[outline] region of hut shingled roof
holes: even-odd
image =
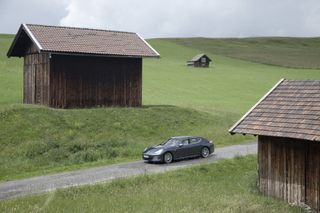
[[[106,30],[70,27],[52,26],[28,24],[22,24],[7,54],[8,57],[15,56],[23,57],[27,41],[30,40],[35,44],[39,52],[47,52],[61,54],[78,54],[91,55],[112,56],[135,57],[159,57],[159,53],[152,48],[145,40],[136,33]]]
[[[315,141],[320,141],[320,80],[288,80],[282,79],[254,106],[232,127],[228,130],[232,134],[236,133],[268,136],[294,138]]]

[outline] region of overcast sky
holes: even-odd
[[[213,37],[241,37],[264,36],[320,36],[320,0],[73,0],[72,0],[0,0],[0,33],[15,33],[21,23],[73,26],[129,31],[136,32],[147,38],[160,37],[192,37],[196,36]]]

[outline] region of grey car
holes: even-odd
[[[207,158],[210,154],[214,152],[214,146],[213,142],[206,139],[202,137],[190,136],[176,136],[178,137],[173,137],[169,139],[158,145],[145,148],[142,154],[142,158],[147,161],[152,162],[159,162],[170,163],[175,160],[202,156],[200,157]]]

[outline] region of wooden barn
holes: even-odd
[[[207,67],[205,68],[209,67],[209,65],[212,60],[205,54],[199,54],[197,55],[191,59],[192,60],[187,61],[187,65],[189,66],[198,67]]]
[[[8,57],[24,57],[24,83],[23,102],[29,104],[39,104],[59,108],[77,108],[99,106],[110,106],[133,107],[141,106],[142,102],[142,57],[159,57],[159,55],[147,42],[136,33],[80,28],[22,24],[19,29],[7,54]]]
[[[307,205],[320,212],[320,80],[281,80],[248,112],[228,131],[232,134],[233,133],[258,135],[258,188],[262,193],[282,199],[290,203],[301,205]]]

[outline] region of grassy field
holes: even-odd
[[[22,68],[23,64],[21,59],[17,58],[12,58],[8,59],[6,55],[12,40],[14,36],[10,35],[0,35],[0,110],[7,105],[18,103],[22,103]]]
[[[208,69],[191,68],[186,66],[186,61],[202,50],[196,46],[191,48],[178,45],[175,41],[162,39],[157,39],[148,41],[161,53],[162,57],[160,60],[153,60],[149,59],[144,61],[144,81],[143,96],[144,104],[166,104],[193,108],[197,110],[209,112],[215,114],[225,113],[230,114],[234,113],[239,116],[246,111],[282,78],[293,79],[320,79],[320,70],[304,69],[293,69],[254,63],[242,60],[233,59],[223,56],[215,55],[211,52],[206,52],[213,60],[212,66]],[[211,45],[210,41],[207,45]]]
[[[240,157],[230,160],[225,160],[221,162],[207,165],[199,166],[167,173],[166,174],[146,175],[125,179],[116,180],[110,183],[60,190],[41,195],[32,196],[5,201],[0,201],[0,212],[114,212],[269,212],[303,212],[303,210],[280,201],[269,197],[263,196],[256,191],[256,156],[249,156],[247,157]]]
[[[209,52],[213,54],[251,61],[266,64],[297,68],[307,68],[320,69],[320,63],[319,57],[320,53],[320,38],[293,38],[269,37],[263,38],[252,38],[238,39],[234,38],[222,39],[198,38],[176,39],[170,39],[171,41],[184,46],[193,48],[196,47],[202,50],[202,52]]]
[[[148,145],[158,143],[172,135],[200,135],[214,140],[217,146],[222,146],[239,143],[246,140],[252,140],[254,137],[230,136],[227,131],[229,127],[281,78],[296,79],[320,79],[320,70],[312,69],[292,69],[255,63],[214,54],[211,50],[207,52],[214,61],[213,65],[208,69],[197,69],[186,67],[184,62],[202,50],[193,39],[189,46],[178,44],[177,40],[155,39],[149,41],[161,54],[161,59],[144,59],[143,76],[143,101],[144,107],[137,109],[105,108],[64,110],[53,109],[22,104],[22,59],[11,58],[7,59],[5,54],[12,40],[12,36],[2,35],[0,41],[0,180],[7,180],[54,172],[139,159],[142,148]],[[212,46],[211,40],[208,40],[207,46]],[[314,49],[310,46],[310,55]],[[311,43],[306,38],[306,43]]]

